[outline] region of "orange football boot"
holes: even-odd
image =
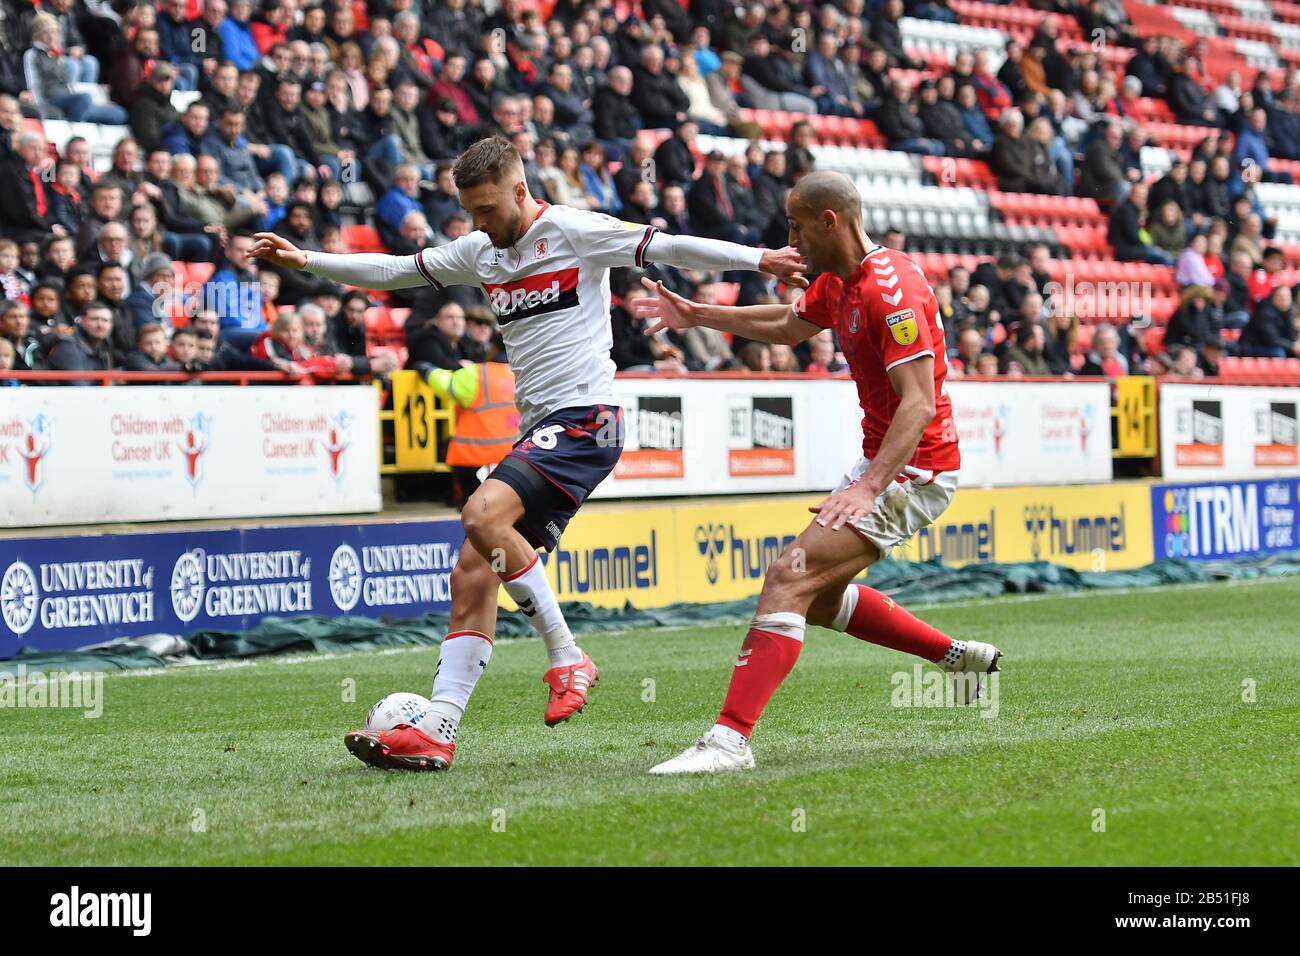
[[[364,763],[379,768],[418,771],[448,770],[454,757],[455,743],[445,744],[437,742],[416,728],[405,724],[400,724],[392,729],[384,731],[353,731],[345,735],[345,743],[349,751]]]
[[[582,660],[576,664],[550,668],[542,680],[551,688],[545,715],[546,726],[555,726],[581,711],[586,706],[589,687],[598,680],[598,668],[584,651]]]

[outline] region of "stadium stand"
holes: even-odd
[[[1005,375],[1025,373],[1010,352],[1022,322],[1043,324],[1042,353],[1054,372],[1171,372],[1182,348],[1196,351],[1195,373],[1239,381],[1300,382],[1300,334],[1290,289],[1300,276],[1300,4],[1262,0],[1097,0],[1077,4],[1059,0],[845,0],[736,6],[709,0],[486,0],[261,0],[121,0],[0,0],[0,165],[17,188],[0,196],[0,332],[15,345],[15,369],[56,368],[55,344],[82,335],[78,319],[88,300],[72,290],[85,270],[114,313],[114,334],[79,351],[95,369],[123,366],[143,322],[125,305],[157,255],[174,266],[163,288],[166,331],[192,321],[212,337],[209,359],[170,357],[177,369],[292,370],[294,362],[255,358],[248,348],[308,300],[327,309],[324,335],[300,345],[301,366],[334,355],[338,372],[382,372],[408,360],[409,334],[443,336],[447,354],[478,362],[501,355],[499,336],[473,337],[437,317],[448,300],[470,313],[486,304],[476,291],[372,293],[360,327],[340,307],[342,291],[292,274],[260,279],[244,255],[244,234],[270,228],[311,249],[405,254],[466,232],[447,167],[464,146],[485,135],[508,134],[526,155],[530,186],[542,196],[677,231],[717,234],[703,215],[718,201],[700,181],[707,156],[727,160],[726,189],[747,200],[721,211],[765,245],[784,244],[783,192],[810,169],[843,171],[859,186],[870,234],[912,253],[940,295],[955,369],[964,369],[958,338],[972,328]],[[742,366],[742,344],[721,340],[711,356],[670,337],[636,360],[668,374]],[[672,287],[742,303],[793,298],[794,291],[748,276],[692,276],[665,269]],[[128,287],[120,296],[99,277],[101,263],[120,256]],[[1103,324],[1120,333],[1117,357],[1097,353],[1092,333]],[[127,227],[124,254],[99,239],[108,221]],[[633,321],[616,306],[615,341]],[[828,371],[801,348],[800,368]],[[93,187],[105,181],[119,187],[117,202]],[[242,304],[214,292],[252,290]]]

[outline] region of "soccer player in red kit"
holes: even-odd
[[[1001,652],[990,644],[955,640],[908,613],[883,593],[851,582],[885,553],[937,519],[956,491],[960,454],[945,381],[947,370],[944,335],[936,299],[921,270],[907,255],[873,243],[863,229],[860,198],[852,181],[840,173],[818,172],[801,179],[786,200],[791,242],[820,276],[795,304],[725,307],[695,304],[646,279],[658,298],[638,300],[636,315],[657,320],[647,331],[705,326],[768,342],[793,344],[834,327],[854,379],[863,413],[862,456],[831,495],[811,509],[817,516],[767,571],[757,610],[740,652],[722,710],[713,728],[682,754],[651,769],[653,774],[714,772],[754,767],[748,740],[767,702],[796,664],[807,622],[845,632],[862,640],[918,655],[953,672],[995,672]],[[979,693],[979,677],[956,682],[960,699],[971,702]]]

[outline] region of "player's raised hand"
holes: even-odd
[[[788,284],[798,288],[807,288],[809,283],[803,272],[807,265],[805,260],[795,247],[787,246],[780,249],[763,251],[759,267],[761,271],[779,277]]]
[[[297,248],[294,244],[284,237],[270,232],[259,232],[254,235],[255,241],[250,250],[250,257],[264,260],[274,265],[285,268],[302,269],[307,263],[307,253]]]
[[[644,287],[655,294],[650,298],[643,297],[633,300],[632,305],[634,318],[648,320],[649,324],[645,330],[645,335],[653,335],[664,329],[683,330],[696,325],[695,314],[697,304],[667,289],[661,281],[657,282],[646,277],[642,277],[641,282]]]

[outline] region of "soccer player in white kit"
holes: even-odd
[[[392,769],[439,770],[451,766],[457,729],[474,687],[490,659],[501,583],[545,642],[550,666],[543,679],[550,689],[544,722],[553,727],[582,709],[599,670],[579,647],[562,615],[536,549],[553,549],[570,518],[615,465],[623,445],[622,413],[614,397],[609,272],[612,267],[644,267],[649,261],[707,271],[762,270],[804,288],[803,260],[795,249],[765,250],[695,237],[666,235],[654,227],[624,223],[603,214],[540,202],[529,194],[520,155],[507,140],[494,136],[471,145],[454,165],[454,180],[476,231],[448,244],[403,257],[380,254],[333,255],[300,250],[278,234],[258,233],[251,255],[283,267],[302,269],[339,282],[370,289],[478,285],[498,318],[516,384],[516,399],[521,415],[521,440],[468,501],[461,514],[467,542],[452,573],[451,627],[443,642],[431,696],[433,708],[419,723],[381,732],[354,731],[344,738],[350,751],[368,764]]]

